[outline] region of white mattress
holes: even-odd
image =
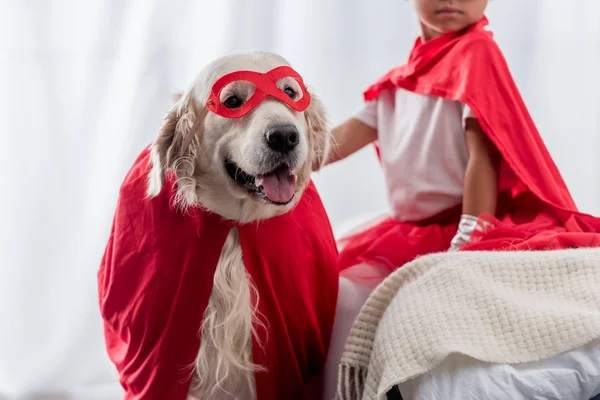
[[[476,399],[497,400],[524,400],[543,399],[588,400],[600,393],[600,340],[581,348],[541,361],[515,365],[498,365],[488,364],[457,354],[451,356],[431,372],[399,385],[403,400],[459,400]]]

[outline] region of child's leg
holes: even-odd
[[[371,264],[362,263],[345,269],[340,272],[341,277],[359,285],[359,287],[367,288],[371,291],[375,289],[383,280],[389,276],[393,269],[388,267],[369,265]]]
[[[363,286],[344,277],[340,277],[338,297],[335,317],[329,353],[325,367],[324,398],[328,400],[334,397],[337,387],[338,367],[347,337],[351,328],[363,305],[371,293],[372,289]]]

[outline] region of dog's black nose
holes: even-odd
[[[298,131],[294,125],[283,125],[271,127],[266,133],[265,137],[267,145],[272,149],[283,154],[285,154],[293,150],[299,144],[299,135]]]

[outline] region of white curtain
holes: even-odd
[[[173,93],[186,87],[203,65],[219,55],[235,50],[264,49],[284,54],[328,107],[333,124],[337,124],[361,107],[361,90],[389,68],[404,61],[418,29],[410,2],[397,0],[45,0],[0,0],[0,399],[116,399],[121,395],[114,370],[105,353],[97,302],[96,273],[108,234],[119,185],[135,156],[153,138]],[[581,210],[600,215],[600,77],[600,2],[596,0],[491,0],[488,17],[531,112]],[[371,147],[315,176],[335,229],[354,222],[357,218],[386,210],[383,180]]]

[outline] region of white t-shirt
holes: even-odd
[[[470,117],[476,118],[469,107],[460,102],[447,100],[443,98],[418,94],[401,89],[382,92],[377,100],[368,102],[354,117],[369,126],[377,129],[382,166],[386,181],[389,202],[395,218],[401,221],[420,221],[462,203],[464,178],[468,157],[465,135],[465,120]]]

